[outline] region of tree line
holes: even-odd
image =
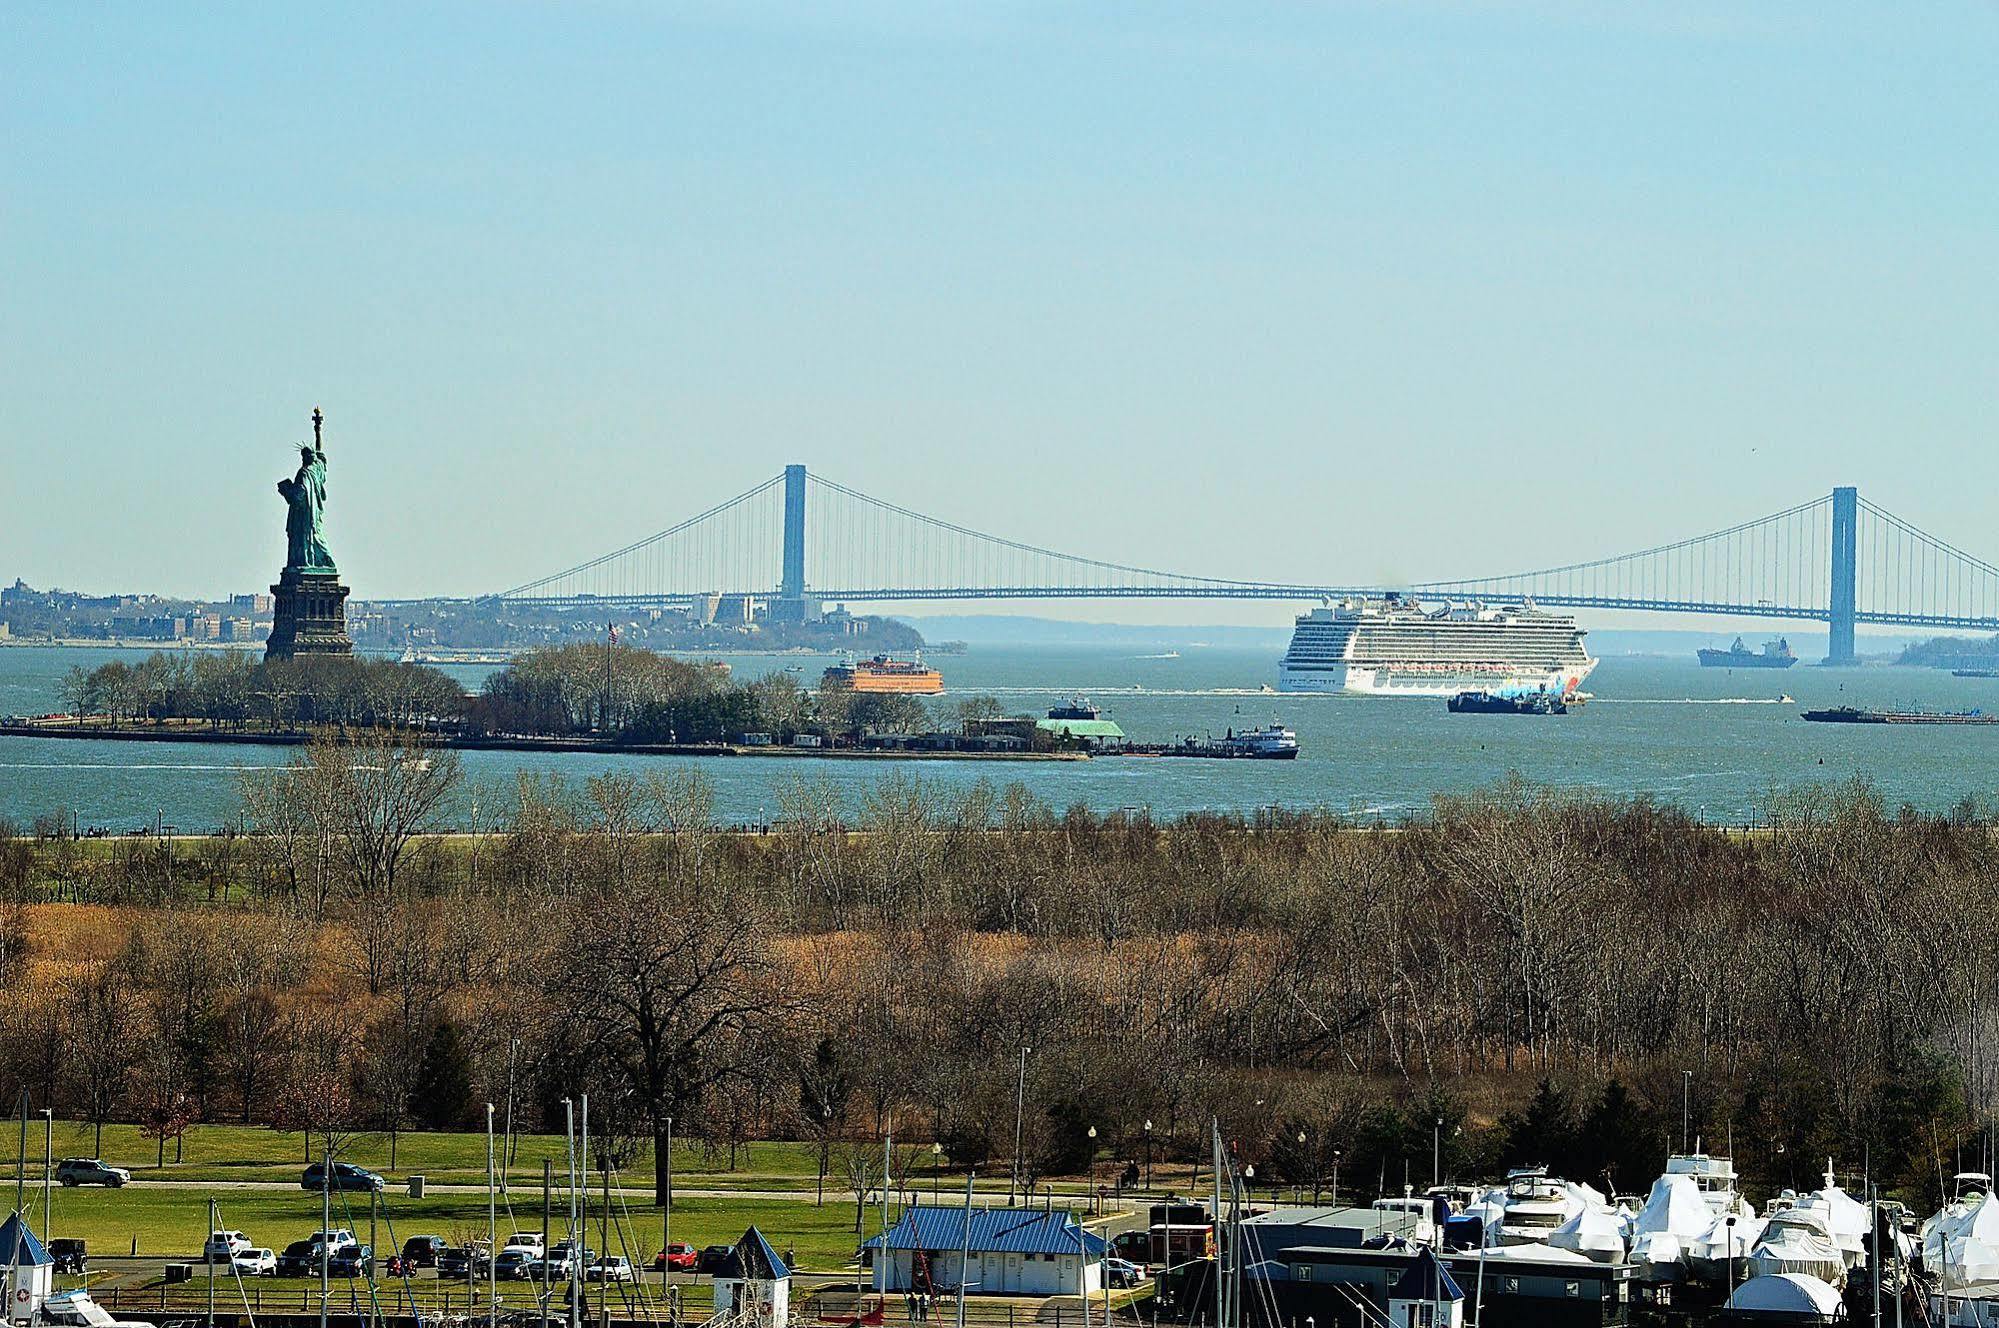
[[[744,733],[763,733],[784,744],[802,733],[830,736],[924,731],[936,721],[920,699],[905,695],[856,693],[839,687],[811,689],[787,670],[739,682],[723,664],[690,662],[627,645],[581,644],[524,651],[488,677],[476,693],[436,667],[360,656],[321,656],[265,661],[239,651],[156,652],[133,664],[115,660],[91,670],[73,666],[59,687],[67,713],[127,723],[200,720],[218,728],[294,731],[316,727],[444,730],[477,734],[598,735],[614,741],[707,743],[740,740]],[[982,698],[954,704],[953,715],[990,713],[998,708]]]
[[[1361,1196],[1428,1178],[1433,1147],[1445,1173],[1467,1176],[1539,1160],[1617,1192],[1643,1192],[1688,1131],[1733,1152],[1753,1189],[1812,1182],[1828,1156],[1918,1203],[1929,1202],[1992,1120],[1999,896],[1991,817],[1967,805],[1944,817],[1888,808],[1864,783],[1772,798],[1766,831],[1723,832],[1670,807],[1508,783],[1438,802],[1424,820],[1366,827],[1323,812],[1151,819],[1052,808],[1018,785],[950,789],[891,774],[851,803],[809,779],[787,785],[769,834],[721,832],[706,779],[679,766],[568,782],[525,774],[482,836],[434,834],[461,776],[447,754],[390,732],[302,749],[288,769],[249,776],[231,832],[190,845],[139,839],[93,857],[49,821],[2,852],[0,1087],[91,1119],[137,1119],[165,1140],[177,1121],[231,1119],[324,1130],[439,1128],[465,1123],[473,1101],[499,1100],[512,1063],[524,1119],[558,1120],[560,1100],[586,1090],[609,1153],[666,1185],[665,1128],[729,1152],[749,1138],[809,1139],[829,1168],[883,1135],[939,1140],[953,1166],[1011,1170],[1038,1178],[1201,1158],[1210,1118],[1261,1179]],[[66,916],[103,933],[91,946],[47,944]]]

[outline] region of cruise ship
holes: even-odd
[[[1545,690],[1564,693],[1575,690],[1597,664],[1584,647],[1584,633],[1572,617],[1541,612],[1530,603],[1502,606],[1458,602],[1431,610],[1403,596],[1347,600],[1314,609],[1296,619],[1293,639],[1278,668],[1278,691],[1448,697],[1464,691]]]

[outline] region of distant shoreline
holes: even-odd
[[[1033,762],[1089,760],[1087,752],[989,752],[882,750],[726,744],[616,743],[592,739],[554,737],[437,735],[434,745],[451,749],[566,754],[668,756],[812,758],[863,760],[939,760]],[[297,747],[305,744],[312,735],[302,731],[262,732],[177,726],[118,727],[87,725],[0,723],[0,737],[47,738],[83,741],[186,743],[233,746]]]

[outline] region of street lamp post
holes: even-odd
[[[1149,1117],[1144,1120],[1143,1124],[1146,1151],[1144,1184],[1146,1189],[1150,1191],[1152,1184],[1152,1138],[1153,1122]]]
[[[1024,1105],[1024,1089],[1026,1061],[1032,1049],[1023,1045],[1019,1052],[1019,1067],[1017,1080],[1015,1145],[1009,1191],[1009,1207],[1014,1205],[1016,1192],[1019,1187],[1022,1164],[1022,1128]]]
[[[1333,1153],[1332,1202],[1336,1208],[1339,1203],[1339,1175],[1342,1151],[1336,1148]]]
[[[1297,1143],[1299,1144],[1301,1161],[1306,1160],[1305,1149],[1307,1141],[1307,1133],[1301,1129],[1296,1136]],[[1318,1201],[1318,1170],[1316,1165],[1311,1165],[1314,1183],[1313,1203]],[[1296,1196],[1294,1186],[1294,1201]]]
[[[45,1243],[52,1238],[52,1145],[53,1117],[52,1108],[44,1107],[41,1112],[45,1119],[45,1152],[43,1186],[44,1194],[44,1223],[41,1235]]]
[[[1100,1199],[1094,1177],[1097,1148],[1098,1129],[1092,1124],[1087,1130],[1087,1137],[1090,1141],[1086,1180],[1091,1192],[1092,1207],[1093,1211],[1097,1210]]]
[[[1682,1154],[1689,1152],[1690,1114],[1691,1070],[1684,1070],[1683,1075],[1683,1109]]]
[[[940,1199],[941,1165],[943,1150],[940,1142],[933,1141],[931,1150],[933,1158],[933,1206],[937,1205]]]
[[[1433,1187],[1441,1185],[1440,1148],[1441,1129],[1443,1122],[1442,1117],[1438,1116],[1434,1119],[1433,1128]]]

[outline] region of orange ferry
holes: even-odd
[[[856,692],[928,695],[940,694],[945,690],[941,672],[924,664],[919,654],[913,661],[898,660],[884,654],[857,661],[850,657],[824,671],[821,687],[849,689]]]

